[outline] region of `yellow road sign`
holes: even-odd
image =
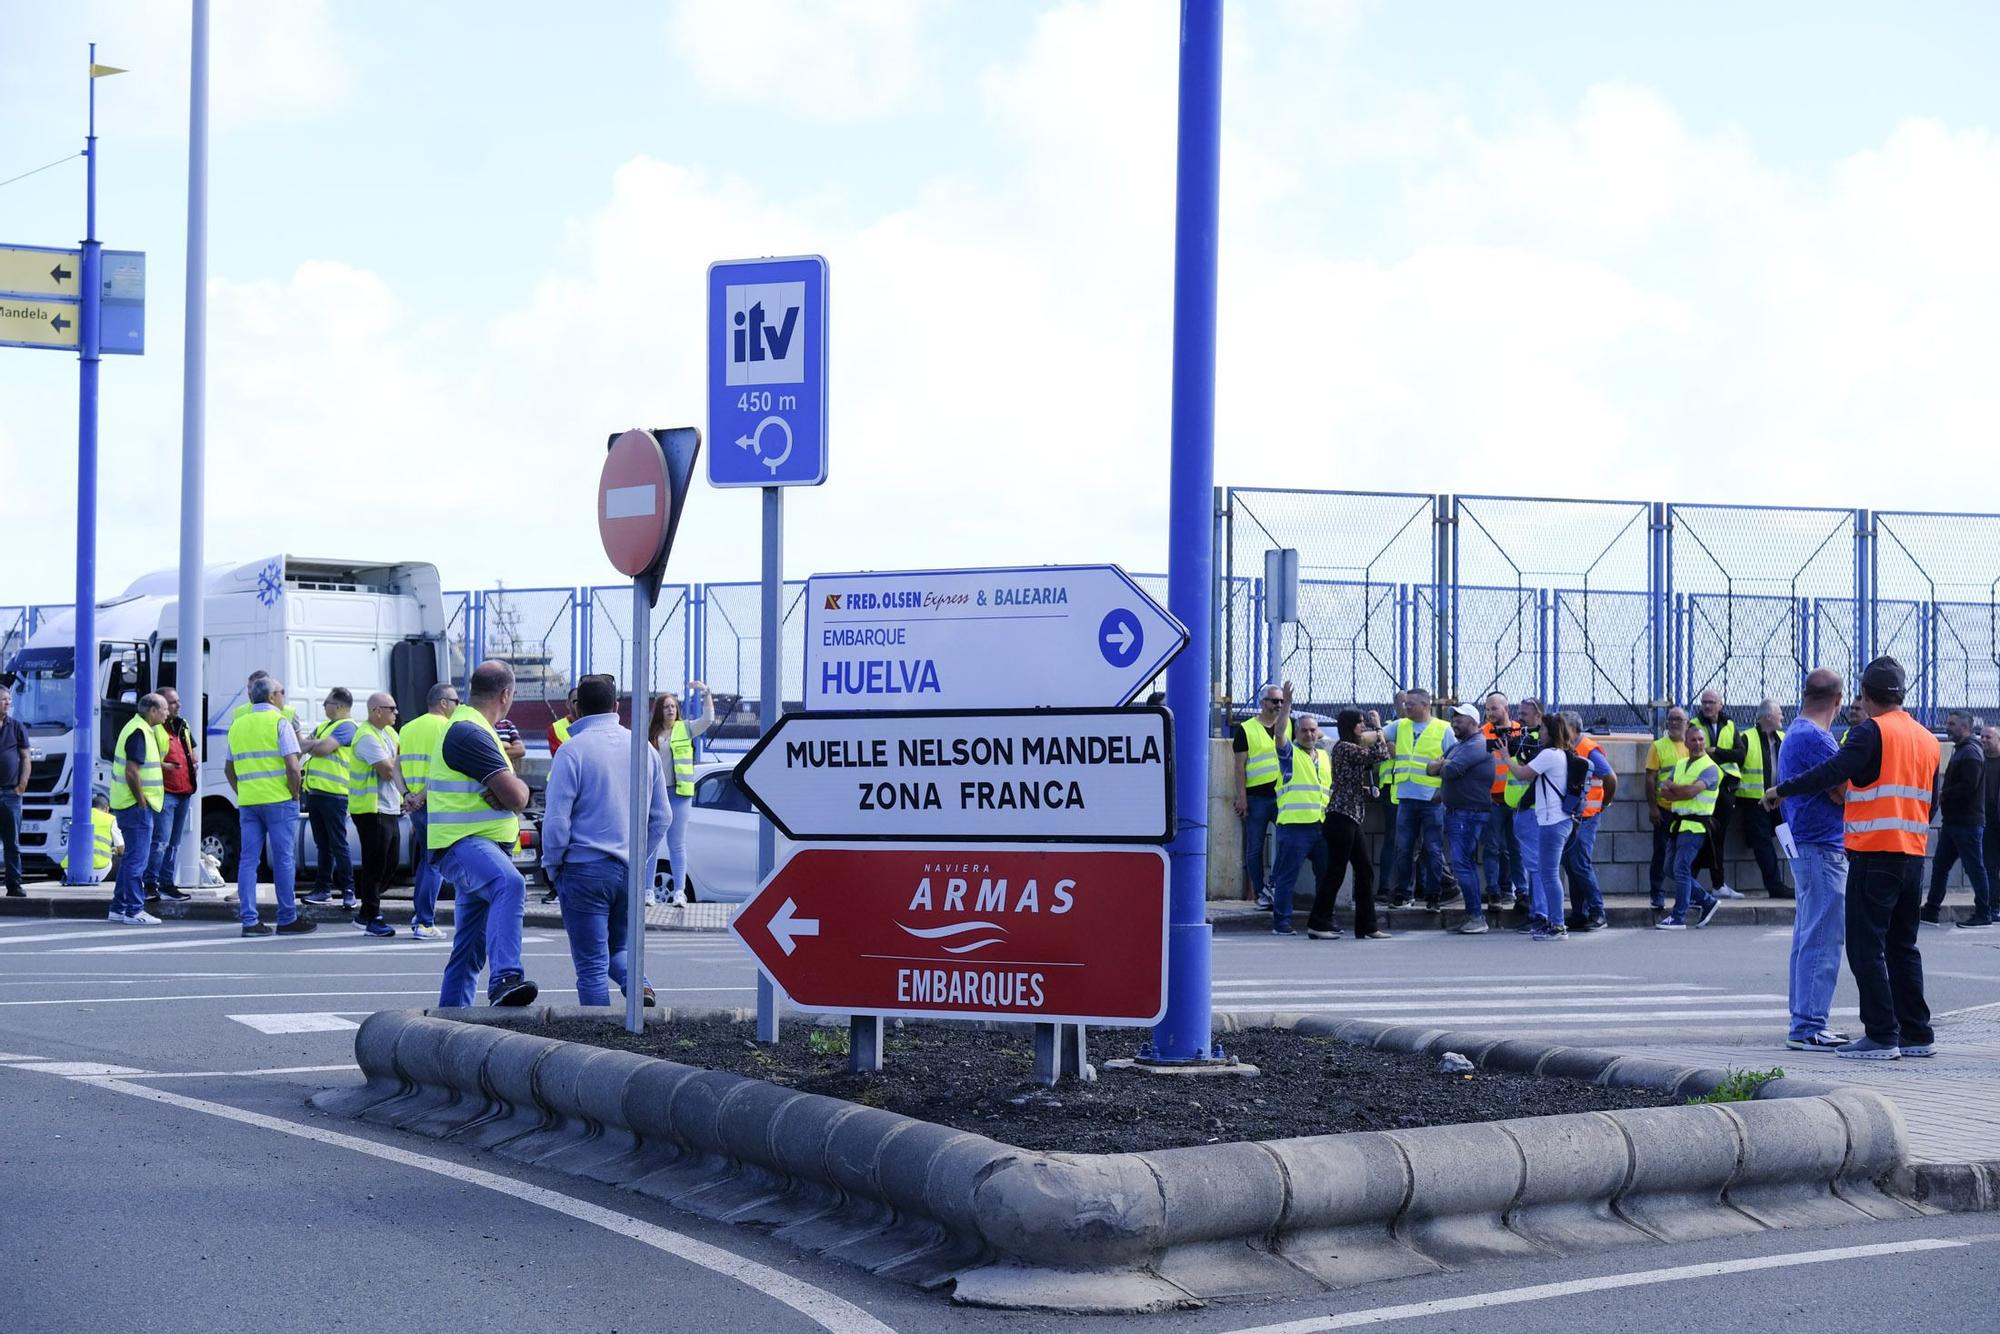
[[[79,346],[77,323],[79,308],[75,302],[0,296],[0,345],[73,349]]]
[[[78,251],[33,247],[0,245],[0,291],[30,296],[57,296],[76,297],[80,295],[81,256]]]

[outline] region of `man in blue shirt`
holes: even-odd
[[[1847,863],[1841,794],[1834,790],[1782,799],[1783,816],[1796,852],[1791,855],[1797,896],[1790,960],[1788,1048],[1805,1051],[1832,1051],[1848,1040],[1828,1027],[1843,945]],[[1841,708],[1844,689],[1841,677],[1829,668],[1814,669],[1805,681],[1801,711],[1778,751],[1777,783],[1792,780],[1833,759],[1839,749],[1830,730]],[[1767,809],[1781,803],[1768,791],[1763,803]]]
[[[575,696],[578,715],[571,725],[569,739],[554,755],[546,789],[542,830],[544,867],[557,888],[576,975],[579,1004],[608,1005],[610,980],[629,993],[626,946],[629,911],[630,760],[633,735],[616,720],[617,689],[609,677],[594,675],[582,678]],[[666,782],[656,749],[645,748],[650,781],[650,808],[642,865],[648,879],[671,822]],[[644,1003],[655,1004],[653,989],[642,981]]]

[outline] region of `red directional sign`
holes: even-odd
[[[1168,859],[1157,849],[1038,845],[1030,847],[885,846],[817,845],[798,850],[736,913],[730,928],[774,982],[805,1010],[926,1017],[1006,1019],[1110,1025],[1150,1025],[1164,1012]]]
[[[620,435],[609,451],[600,476],[597,513],[601,539],[608,558],[619,572],[636,579],[648,573],[660,558],[670,535],[672,508],[666,461],[659,442],[651,432],[634,429]]]

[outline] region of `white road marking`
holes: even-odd
[[[72,998],[0,1001],[0,1007],[64,1005],[159,1003],[232,999],[268,999],[360,996],[374,997],[419,995],[424,996],[436,995],[437,989],[432,987],[413,990],[358,990],[288,992],[222,993],[187,995],[139,997]],[[574,994],[573,989],[543,988],[541,994]]]
[[[1374,1007],[1359,1008],[1312,1003],[1284,1006],[1286,1012],[1344,1015],[1359,1018],[1399,1017],[1414,1024],[1520,1028],[1528,1027],[1559,1028],[1575,1025],[1648,1024],[1648,1031],[1659,1031],[1656,1021],[1670,1019],[1697,1019],[1706,1021],[1703,1026],[1743,1026],[1750,1021],[1789,1018],[1789,1009],[1717,1011],[1707,1010],[1671,1010],[1603,1015],[1538,1012],[1534,1013],[1436,1014],[1417,1007],[1384,1008]],[[1855,1008],[1833,1010],[1830,1017],[1854,1017],[1860,1012]]]
[[[49,952],[53,954],[105,954],[148,953],[167,950],[224,947],[246,947],[269,942],[265,938],[241,936],[239,927],[225,932],[202,932],[199,936],[189,939],[166,939],[154,938],[113,945],[71,946]]]
[[[502,1194],[603,1229],[738,1282],[780,1302],[835,1334],[894,1334],[893,1329],[846,1300],[776,1269],[666,1228],[582,1200],[463,1164],[406,1151],[370,1140],[116,1079],[86,1081],[100,1088],[348,1150]]]
[[[139,1072],[126,1077],[145,1080],[267,1076],[320,1073],[359,1070],[353,1062],[342,1064],[318,1065],[290,1067],[263,1068],[223,1071],[168,1072]]]
[[[1218,982],[1213,985],[1214,995],[1232,999],[1269,996],[1317,996],[1330,999],[1345,997],[1394,996],[1522,995],[1539,996],[1606,994],[1628,995],[1647,992],[1720,991],[1719,987],[1681,983],[1658,983],[1623,986],[1604,984],[1529,986],[1426,987],[1360,988],[1344,983],[1305,983],[1294,986],[1281,986],[1274,983]]]
[[[0,941],[0,947],[22,946],[54,941],[95,937],[100,938],[117,937],[128,940],[131,927],[105,922],[88,929],[51,932],[43,935],[10,937]]]
[[[1967,1241],[1940,1238],[1920,1238],[1907,1241],[1778,1254],[1624,1273],[1369,1309],[1237,1329],[1231,1334],[1312,1334],[1452,1313],[1526,1303],[1580,1294],[1816,1264],[1966,1247]]]
[[[93,1062],[45,1062],[10,1065],[11,1069],[25,1070],[61,1076],[102,1076],[135,1075],[143,1072],[133,1068],[112,1064]]]
[[[325,1012],[302,1012],[296,1013],[232,1014],[225,1017],[267,1035],[357,1030],[360,1025],[335,1013]]]
[[[0,1052],[0,1063],[38,1061],[44,1059],[38,1056],[24,1054]]]
[[[1420,1013],[1425,1010],[1443,1008],[1493,1011],[1541,1008],[1556,1010],[1599,1008],[1643,1008],[1661,1004],[1762,1003],[1787,1001],[1786,994],[1693,993],[1637,996],[1568,996],[1534,995],[1500,999],[1442,999],[1434,1003],[1371,1001],[1353,1004],[1341,1003],[1344,997],[1320,994],[1303,1004],[1263,1002],[1280,1008],[1317,1011],[1332,1010],[1353,1013]],[[1217,994],[1216,1001],[1238,1002],[1242,996]]]

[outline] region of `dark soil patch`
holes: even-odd
[[[676,1021],[637,1035],[597,1021],[571,1020],[520,1030],[558,1039],[627,1050],[691,1065],[740,1074],[978,1133],[1027,1149],[1103,1153],[1151,1150],[1233,1140],[1256,1140],[1497,1120],[1516,1117],[1668,1105],[1676,1100],[1656,1092],[1482,1070],[1468,1076],[1440,1074],[1432,1057],[1351,1046],[1330,1038],[1277,1030],[1257,1030],[1230,1035],[1230,1053],[1262,1070],[1260,1077],[1163,1077],[1131,1071],[1103,1070],[1095,1083],[1068,1081],[1048,1090],[1032,1082],[1032,1040],[1028,1031],[912,1025],[888,1032],[883,1073],[857,1076],[846,1071],[845,1030],[789,1023],[775,1047],[756,1044],[752,1025],[715,1020]],[[1127,1054],[1137,1038],[1105,1034],[1093,1058]]]

